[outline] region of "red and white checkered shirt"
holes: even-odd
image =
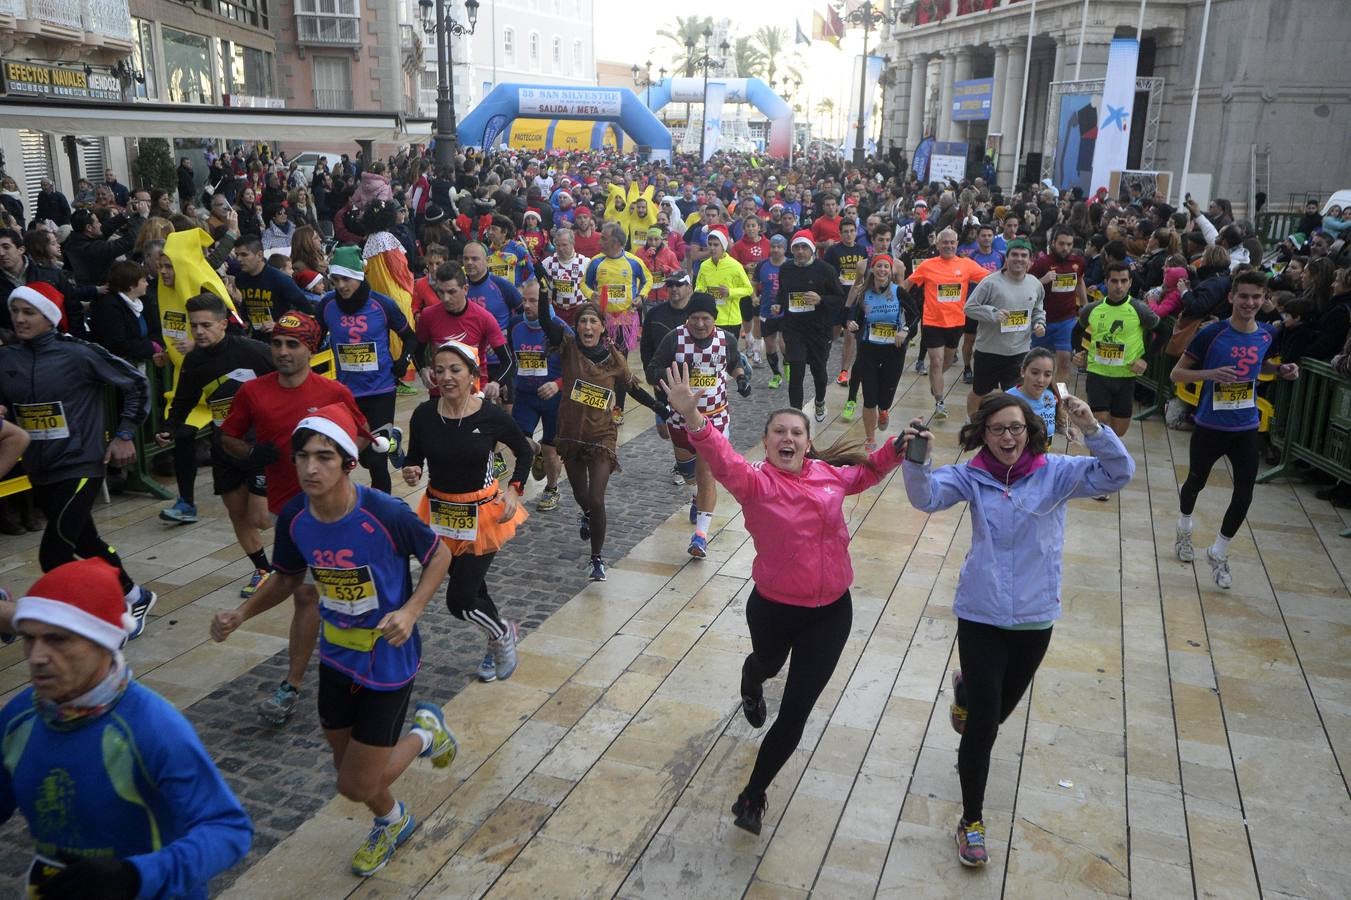
[[[555,253],[542,260],[542,266],[550,283],[548,287],[552,290],[553,302],[556,309],[565,310],[574,309],[586,300],[582,287],[585,272],[590,260],[581,254],[576,254],[566,262],[560,261]]]
[[[675,364],[688,364],[691,390],[694,395],[699,412],[719,431],[724,431],[729,423],[727,392],[728,345],[724,332],[715,327],[713,337],[706,347],[700,349],[684,324],[676,328]],[[677,414],[672,416],[671,425],[684,428],[684,419]]]

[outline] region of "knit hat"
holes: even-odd
[[[446,211],[439,206],[434,204],[429,204],[424,211],[424,222],[429,224],[441,221],[446,217]]]
[[[321,407],[298,422],[292,434],[302,429],[310,429],[331,439],[336,443],[353,459],[359,456],[356,440],[358,436],[365,437],[371,441],[371,447],[378,453],[386,452],[390,446],[388,438],[373,435],[365,426],[364,422],[358,425],[352,409],[344,403],[339,402]]]
[[[8,303],[12,311],[14,300],[23,300],[39,311],[54,327],[59,328],[64,317],[64,297],[56,287],[46,282],[32,282],[13,289],[9,296]]]
[[[580,205],[575,207],[574,214],[579,215],[585,214],[594,216],[592,209],[586,205]]]
[[[709,241],[716,239],[721,243],[725,250],[730,244],[730,239],[728,234],[720,225],[709,229],[707,237]]]
[[[652,226],[647,230],[646,235],[648,237],[654,237],[659,238],[663,237],[664,233],[660,227]]]
[[[103,559],[95,557],[62,564],[39,578],[24,596],[18,599],[13,624],[29,620],[66,629],[114,652],[122,649],[135,623],[129,612],[117,569]]]
[[[1033,248],[1030,242],[1025,238],[1016,238],[1007,242],[1006,251],[1009,250],[1019,249],[1026,250],[1029,254],[1033,252]]]
[[[687,318],[693,314],[701,312],[706,313],[716,319],[717,313],[717,303],[710,293],[700,291],[693,293],[685,309]]]
[[[329,268],[330,274],[360,281],[364,281],[364,265],[360,248],[353,246],[344,246],[336,249],[331,259]]]
[[[304,313],[292,311],[283,315],[280,320],[276,322],[271,333],[272,336],[286,336],[293,337],[309,348],[312,353],[317,351],[321,338],[320,326],[314,318]]]
[[[785,246],[789,243],[787,237],[782,234],[775,234],[769,238],[770,246]]]
[[[795,233],[791,239],[790,246],[796,246],[804,242],[814,250],[815,248],[815,241],[811,231],[806,229],[802,229]]]
[[[462,357],[469,366],[477,373],[481,368],[476,348],[460,341],[452,339],[444,342],[437,347],[436,353],[446,350],[453,352]]]

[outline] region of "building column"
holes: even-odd
[[[1000,185],[1012,188],[1015,183],[1015,173],[1016,161],[1013,157],[1017,140],[1020,101],[1027,47],[1025,40],[1016,40],[1008,47],[1005,88],[1005,100],[1002,104],[1002,117],[1001,130],[1003,134],[997,172],[997,179]]]
[[[940,100],[936,132],[938,141],[951,141],[955,130],[951,118],[951,108],[953,97],[953,85],[956,68],[957,53],[952,52],[943,53],[941,71],[939,76]]]
[[[956,56],[953,79],[954,83],[971,79],[974,71],[974,54],[970,48],[959,50]],[[951,140],[966,140],[968,125],[967,122],[952,122],[951,102],[946,113],[948,120]]]
[[[908,154],[914,149],[907,144],[908,109],[909,110],[912,68],[904,65],[893,65],[889,73],[892,81],[887,88],[886,97],[890,104],[890,110],[884,110],[884,140],[881,145],[884,151],[891,142],[901,147]]]
[[[992,91],[990,116],[987,133],[991,134],[1000,132],[1003,121],[1003,108],[1007,101],[1007,80],[1009,53],[1009,45],[1000,43],[995,45],[995,60],[992,79]]]
[[[924,107],[927,89],[926,80],[928,61],[924,56],[916,56],[911,59],[910,88],[906,137],[906,152],[911,158],[923,137],[923,127]]]

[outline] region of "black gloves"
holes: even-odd
[[[258,442],[253,445],[248,456],[248,462],[259,469],[272,464],[280,458],[280,453],[276,447],[269,443]]]
[[[749,375],[744,372],[737,376],[736,380],[738,393],[744,398],[750,396],[752,388],[751,379]]]
[[[141,881],[139,870],[131,863],[123,860],[102,858],[98,859],[82,859],[71,863],[40,888],[40,896],[45,900],[61,900],[66,897],[75,900],[134,900],[140,891]]]

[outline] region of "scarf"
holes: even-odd
[[[144,308],[143,300],[139,298],[133,298],[119,291],[119,295],[136,317],[140,318]]]
[[[1047,462],[1044,453],[1034,453],[1029,445],[1011,467],[1007,466],[995,458],[988,448],[984,447],[970,460],[969,465],[987,472],[1005,484],[1006,488],[1013,483],[1045,466]]]
[[[35,696],[34,703],[37,712],[48,726],[56,730],[71,730],[81,726],[88,720],[99,717],[118,703],[129,685],[132,673],[121,652],[115,652],[112,669],[106,677],[83,695],[62,703],[42,700]]]

